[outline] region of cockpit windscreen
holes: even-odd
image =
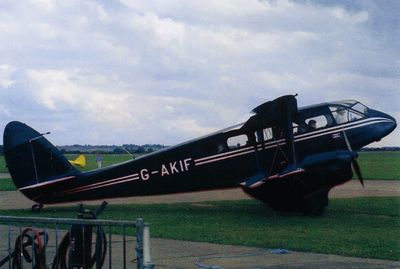
[[[368,109],[369,108],[357,101],[350,100],[347,100],[343,101],[336,102],[329,104],[329,107],[335,120],[337,124],[342,124],[353,121],[361,119],[367,117],[368,113]]]

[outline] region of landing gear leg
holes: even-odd
[[[33,205],[32,204],[31,210],[34,212],[40,212],[43,207],[43,204],[37,203]]]
[[[304,198],[303,207],[302,213],[307,216],[320,216],[323,212],[325,208],[328,204],[328,196],[329,190],[321,190],[309,196]]]

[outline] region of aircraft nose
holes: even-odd
[[[385,130],[385,135],[389,134],[390,133],[397,127],[397,123],[395,119],[391,116],[387,114],[385,114],[383,113],[385,118],[387,119],[387,122],[385,126],[386,127]]]
[[[392,122],[392,126],[390,132],[394,130],[397,126],[397,123],[395,119],[391,117]]]
[[[395,119],[391,116],[387,114],[377,110],[369,109],[368,112],[369,117],[375,124],[370,128],[368,132],[365,133],[365,137],[368,137],[367,141],[370,141],[366,144],[376,141],[380,141],[383,138],[390,134],[397,126],[397,123]],[[364,142],[362,146],[366,145]]]

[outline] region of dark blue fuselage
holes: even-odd
[[[40,203],[53,203],[130,196],[175,193],[236,187],[245,180],[261,172],[267,176],[279,173],[288,163],[288,143],[278,128],[266,125],[257,129],[243,129],[243,123],[208,136],[159,151],[128,162],[85,173],[71,173],[47,179],[45,181],[19,188],[27,197]],[[297,161],[301,166],[306,157],[327,152],[337,152],[348,149],[346,137],[352,148],[356,150],[389,134],[396,126],[395,120],[390,116],[378,111],[367,108],[356,102],[344,101],[346,102],[327,103],[299,109],[297,116],[293,121],[294,142]],[[319,168],[311,167],[301,176],[303,181],[307,181],[307,177],[313,178],[311,192],[324,188],[330,188],[350,178],[348,173],[341,179],[328,182],[322,178],[318,182],[316,178],[326,177]],[[325,169],[337,169],[328,162]],[[316,121],[317,126],[310,128],[311,121]],[[336,165],[339,173],[343,167]],[[337,118],[344,113],[344,119]]]

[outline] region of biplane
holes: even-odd
[[[394,118],[382,112],[369,108],[357,101],[341,101],[324,103],[298,108],[296,96],[286,95],[260,105],[252,110],[254,114],[245,122],[199,138],[125,162],[104,168],[85,172],[78,171],[46,138],[44,134],[40,133],[23,123],[15,121],[9,123],[4,130],[4,149],[6,164],[16,186],[25,196],[37,203],[31,208],[38,210],[45,204],[49,204],[120,197],[153,195],[232,188],[239,186],[249,195],[265,203],[276,210],[298,212],[310,215],[320,215],[328,203],[328,193],[335,186],[353,178],[353,170],[363,185],[363,181],[357,161],[357,150],[370,143],[379,140],[394,130],[397,124]]]

